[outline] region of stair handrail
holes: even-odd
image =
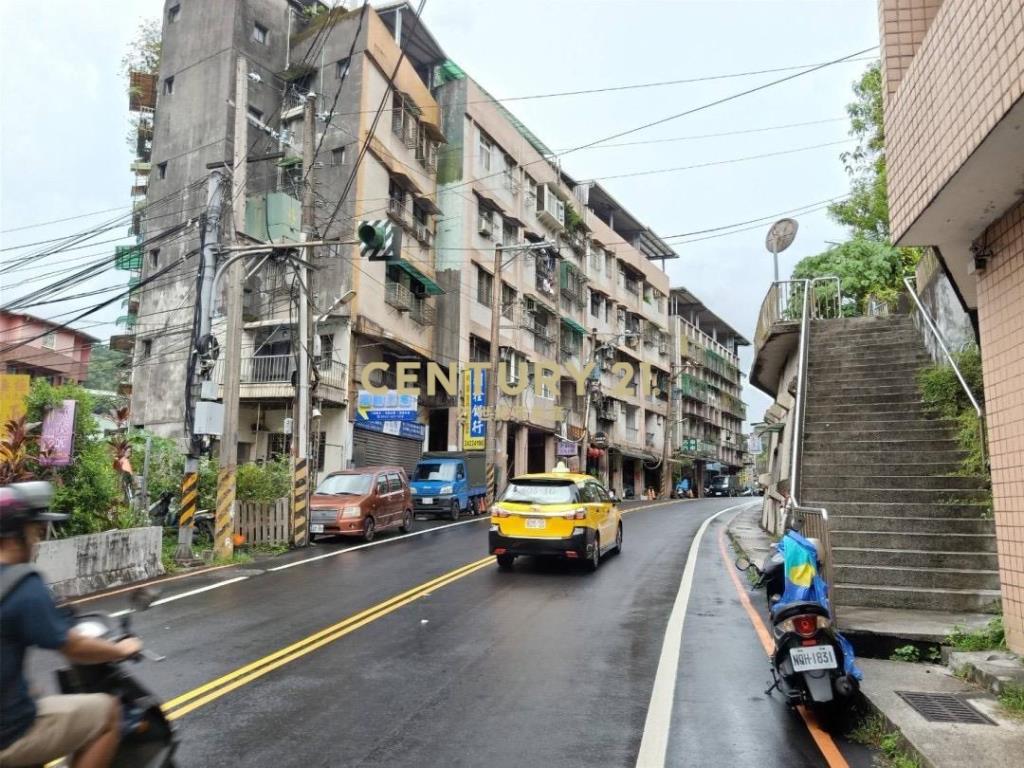
[[[953,356],[942,334],[922,303],[911,280],[917,281],[915,276],[903,276],[903,282],[920,315],[933,335],[947,361],[952,368],[963,390],[976,413],[978,422],[983,465],[988,466],[984,410],[978,402]]]
[[[799,337],[795,400],[791,415],[792,425],[791,452],[790,451],[789,492],[790,502],[796,506],[800,506],[798,495],[801,469],[800,462],[804,423],[804,403],[806,392],[806,376],[809,340],[809,333],[811,280],[803,280],[803,296]]]

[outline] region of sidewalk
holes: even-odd
[[[963,679],[944,666],[859,657],[857,662],[864,674],[861,691],[868,707],[884,718],[890,728],[899,731],[903,746],[917,757],[924,768],[961,768],[971,766],[998,768],[1020,765],[1020,757],[1024,750],[1024,721],[1003,714],[996,697],[988,691],[997,692],[1007,684],[1024,684],[1024,665],[1010,653],[989,651],[976,653],[954,653],[950,655],[950,665]],[[930,721],[897,693],[949,694],[958,698],[950,703],[961,705],[965,703],[989,720],[984,724]],[[769,535],[760,528],[760,508],[742,511],[729,526],[728,534],[753,562],[759,564],[770,549]],[[976,681],[985,687],[974,685],[967,680]]]

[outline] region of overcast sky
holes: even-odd
[[[703,3],[686,0],[524,0],[514,3],[473,0],[427,0],[423,19],[447,54],[498,98],[724,75],[825,62],[878,44],[877,0],[709,0]],[[126,212],[132,180],[126,137],[128,113],[120,60],[140,21],[160,15],[163,0],[49,0],[45,4],[3,0],[4,21],[0,35],[0,246],[5,249],[79,231]],[[609,143],[614,144],[672,138],[679,141],[593,148],[566,155],[562,166],[578,180],[598,178],[636,217],[662,235],[691,232],[767,216],[845,194],[850,186],[838,156],[848,145],[807,148],[849,139],[845,112],[853,82],[869,62],[857,61],[838,65]],[[569,148],[695,107],[789,74],[781,72],[692,83],[543,99],[514,100],[506,105],[553,150]],[[765,225],[747,231],[674,245],[681,257],[666,267],[674,285],[685,285],[745,336],[751,339],[762,298],[772,278],[771,258],[764,249]],[[73,251],[0,278],[4,301],[54,280],[53,271],[80,266],[114,248],[111,244]],[[819,252],[846,234],[821,211],[797,215],[801,228],[794,245],[780,257],[783,278],[801,257]],[[78,326],[106,338],[121,308],[115,305]],[[759,420],[770,399],[748,385],[744,394],[752,420]],[[44,221],[118,207],[124,209],[46,227],[7,231]],[[88,303],[43,305],[28,311],[53,318]],[[614,175],[710,163],[702,168],[603,180]],[[125,273],[109,273],[90,289],[125,283]],[[813,125],[766,131],[754,130],[810,121]],[[31,250],[3,251],[3,262]],[[788,153],[746,161],[741,158],[780,152]],[[749,348],[742,357],[745,370],[750,362]]]

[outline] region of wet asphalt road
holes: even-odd
[[[479,518],[454,525],[422,522],[430,531],[406,538],[384,537],[374,546],[346,551],[354,543],[325,540],[304,552],[166,583],[164,598],[212,587],[136,615],[133,627],[166,662],[142,662],[137,673],[167,701],[219,679],[176,720],[181,737],[179,766],[635,766],[666,626],[692,539],[705,518],[744,499],[677,501],[631,512],[625,518],[624,554],[607,556],[595,575],[570,564],[519,559],[512,573],[501,572],[489,562],[398,605],[384,601],[485,557],[487,521]],[[766,660],[719,550],[718,536],[733,512],[713,521],[702,542],[683,635],[666,766],[820,766],[826,764],[800,718],[763,692],[770,677]],[[314,648],[297,645],[294,656],[266,657],[376,605],[378,609]],[[253,669],[280,664],[255,678],[223,681],[225,674],[258,660]],[[79,609],[114,611],[125,606],[123,594],[82,604]],[[868,755],[839,741],[850,765],[870,765]],[[45,679],[53,659],[37,653],[35,677]]]

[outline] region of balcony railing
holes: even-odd
[[[386,285],[385,302],[401,311],[408,311],[412,309],[414,298],[412,292],[405,286],[399,283],[389,282]]]
[[[403,224],[407,224],[409,220],[409,216],[408,209],[404,201],[394,198],[389,198],[388,203],[388,214],[396,219]]]
[[[425,299],[414,299],[410,313],[410,318],[421,325],[435,325],[436,321],[436,308]]]
[[[416,221],[413,228],[415,238],[423,245],[427,247],[430,247],[433,241],[433,234],[426,223]]]

